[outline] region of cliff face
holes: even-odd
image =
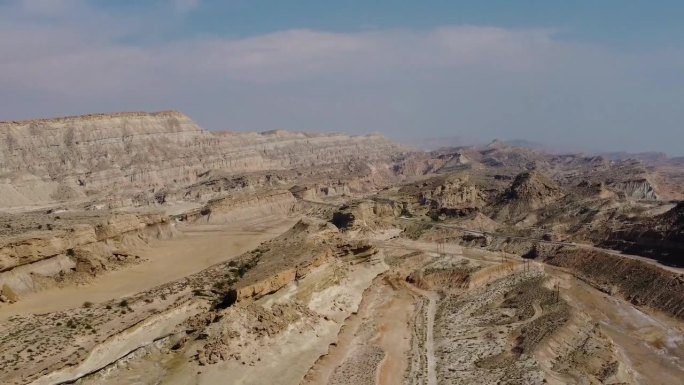
[[[437,214],[444,214],[465,211],[469,209],[478,208],[484,205],[485,195],[468,181],[467,178],[462,179],[454,178],[449,178],[434,188],[430,188],[420,193],[419,200],[422,204],[429,207]]]
[[[200,156],[203,152],[216,153],[217,141],[211,135],[203,131],[185,116],[175,112],[164,112],[152,114],[134,113],[88,116],[0,123],[0,172],[5,175],[0,188],[4,193],[0,206],[15,206],[77,199],[103,191],[110,192],[132,188],[151,188],[162,185],[167,181],[191,179],[194,170],[202,164]]]
[[[39,290],[44,286],[48,287],[54,283],[50,279],[69,279],[68,274],[77,273],[93,276],[116,265],[131,263],[135,260],[135,250],[145,246],[150,239],[165,239],[174,235],[175,230],[167,218],[157,214],[116,214],[97,224],[81,224],[65,230],[59,230],[13,237],[8,239],[0,240],[0,288],[6,287],[18,294]]]
[[[374,200],[364,200],[340,207],[340,209],[333,213],[332,222],[337,228],[346,230],[357,229],[365,227],[380,228],[384,227],[384,222],[389,219],[393,219],[399,216],[402,210],[401,206],[395,202]]]
[[[230,196],[213,200],[200,210],[200,215],[194,220],[213,224],[222,223],[229,223],[246,219],[274,215],[287,215],[294,209],[295,203],[295,197],[288,191],[275,190],[277,191],[248,194],[243,194],[239,196]]]
[[[626,197],[641,200],[655,200],[660,199],[659,195],[653,185],[648,179],[643,178],[641,179],[633,179],[614,183],[610,187],[620,192],[624,193]]]
[[[12,122],[0,122],[0,207],[14,207],[97,198],[104,200],[138,191],[152,191],[172,185],[182,186],[196,181],[199,176],[211,170],[224,170],[233,173],[317,166],[360,160],[388,159],[403,148],[378,135],[353,137],[339,134],[315,135],[282,131],[259,133],[213,133],[203,130],[183,114],[176,112],[123,113]]]

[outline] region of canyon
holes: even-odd
[[[684,375],[684,168],[677,159],[612,158],[586,154],[551,154],[494,140],[491,144],[423,151],[395,143],[380,135],[313,134],[279,130],[259,133],[206,131],[178,111],[150,113],[117,113],[0,123],[0,382],[4,384],[482,384],[676,384]]]

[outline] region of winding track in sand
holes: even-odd
[[[426,327],[426,332],[425,353],[427,365],[427,385],[437,385],[436,362],[434,351],[434,327],[438,297],[437,293],[420,289],[412,285],[408,284],[406,285],[413,291],[427,298],[428,300]]]

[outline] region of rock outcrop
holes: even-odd
[[[510,186],[500,195],[495,203],[490,210],[493,218],[499,220],[507,221],[508,220],[515,222],[521,220],[532,212],[542,208],[559,199],[564,195],[562,188],[553,180],[540,172],[536,171],[524,172],[516,176]]]
[[[443,183],[421,192],[419,196],[420,203],[441,214],[447,214],[455,212],[466,211],[478,208],[484,205],[486,196],[478,188],[474,186],[465,178],[446,178]]]
[[[401,214],[402,206],[393,201],[375,200],[363,200],[343,206],[337,211],[333,213],[332,222],[337,228],[347,230],[361,228],[366,228],[383,227],[383,222],[388,219],[393,219],[397,217]]]
[[[351,194],[351,189],[348,183],[321,183],[321,184],[297,186],[291,187],[290,192],[297,198],[310,201],[319,201],[323,199],[335,197],[342,197]]]
[[[276,215],[288,215],[293,211],[296,202],[294,197],[289,191],[283,190],[275,190],[258,193],[231,195],[210,201],[205,206],[193,213],[184,215],[193,221],[214,224],[223,223],[233,223],[237,221]]]
[[[634,179],[617,182],[611,184],[610,187],[615,190],[623,193],[626,197],[641,200],[655,200],[659,199],[659,195],[653,184],[646,178]]]
[[[510,202],[518,202],[527,206],[531,209],[535,209],[543,206],[557,199],[563,194],[561,188],[552,180],[539,172],[525,172],[518,175],[508,189],[504,193],[503,200]]]

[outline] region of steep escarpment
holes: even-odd
[[[117,206],[134,205],[136,192],[154,194],[160,189],[191,184],[211,170],[223,170],[233,173],[313,167],[357,161],[388,161],[404,149],[379,135],[361,136],[350,136],[339,134],[309,134],[281,131],[258,133],[213,133],[203,130],[183,114],[171,111],[155,113],[123,113],[11,122],[0,122],[0,207],[15,207],[85,200],[99,200]]]
[[[112,192],[125,190],[129,188],[154,188],[174,180],[189,180],[202,166],[203,161],[213,163],[212,157],[218,156],[218,142],[212,135],[204,131],[185,116],[176,112],[154,113],[124,113],[0,123],[0,133],[3,137],[0,153],[1,171],[5,177],[2,189],[6,193],[1,205],[10,206],[73,200],[82,196],[96,195],[103,190]]]
[[[351,136],[343,134],[314,134],[278,130],[259,133],[218,133],[214,135],[219,139],[221,147],[225,150],[232,150],[239,149],[261,154],[268,162],[270,168],[284,168],[322,166],[329,164],[349,161],[355,159],[364,161],[382,159],[387,159],[389,155],[394,155],[403,148],[380,135],[375,134],[359,136]]]

